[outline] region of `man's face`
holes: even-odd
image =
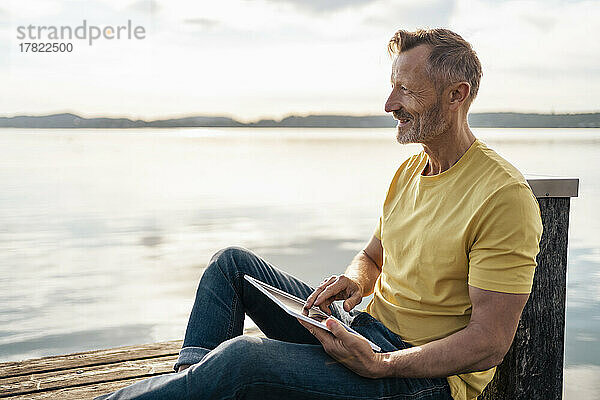
[[[447,130],[448,124],[442,109],[441,96],[426,72],[427,59],[431,49],[424,44],[398,54],[393,62],[391,79],[392,90],[385,106],[385,112],[391,112],[398,122],[397,129],[397,141],[402,144],[413,143],[423,143],[440,135]]]

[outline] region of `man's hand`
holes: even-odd
[[[344,310],[348,312],[362,301],[363,293],[363,289],[358,282],[343,274],[339,276],[334,275],[324,280],[320,286],[307,298],[304,307],[305,309],[309,309],[314,306],[318,307],[324,312],[331,316],[329,305],[337,300],[345,300],[343,304]]]
[[[324,322],[331,331],[331,333],[323,329],[299,319],[298,320],[304,327],[320,341],[325,351],[333,358],[357,374],[367,378],[378,378],[383,376],[380,371],[381,369],[380,354],[374,352],[368,342],[362,338],[354,334],[349,332],[341,325],[333,319],[329,318]]]

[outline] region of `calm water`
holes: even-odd
[[[402,160],[421,149],[418,145],[401,146],[395,142],[393,129],[220,129],[209,128],[164,130],[0,130],[0,362],[85,350],[182,338],[198,278],[211,255],[220,248],[232,244],[248,247],[284,269],[314,284],[331,273],[339,273],[372,234],[389,180]],[[599,129],[545,130],[523,129],[477,129],[475,134],[525,173],[580,177],[580,197],[572,201],[569,247],[566,358],[566,379],[584,384],[566,385],[599,394],[600,387],[593,387],[600,374],[600,135]]]

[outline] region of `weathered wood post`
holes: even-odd
[[[544,230],[541,240],[532,292],[523,312],[514,341],[503,362],[498,367],[494,378],[478,400],[551,400],[562,399],[566,290],[567,247],[570,198],[577,197],[579,182],[577,178],[567,178],[532,176],[526,177],[539,203]]]

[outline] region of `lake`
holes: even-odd
[[[390,180],[401,161],[422,149],[417,145],[397,145],[394,129],[186,128],[179,129],[87,130],[0,129],[0,355],[0,362],[49,355],[182,338],[199,277],[212,254],[228,245],[246,246],[285,270],[314,285],[330,274],[340,273],[371,236]],[[600,206],[600,129],[473,129],[476,135],[526,174],[580,177],[580,196],[572,200],[569,245],[567,319],[565,359],[566,398],[600,396]]]

